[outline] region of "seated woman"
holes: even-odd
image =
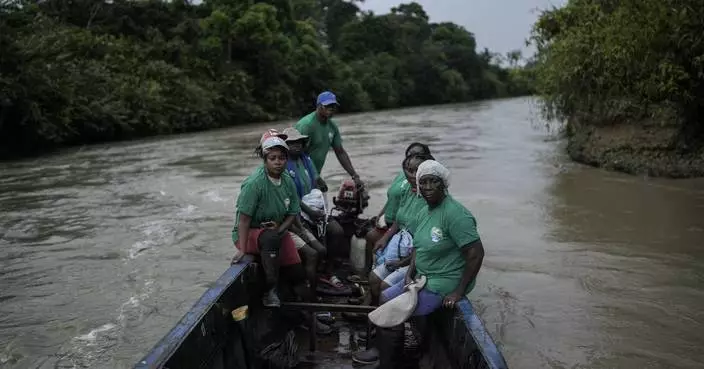
[[[415,180],[416,173],[420,164],[433,158],[427,155],[412,155],[406,157],[401,165],[409,186],[403,188],[402,196],[399,202],[398,210],[394,216],[395,221],[391,226],[375,244],[374,252],[377,257],[375,267],[369,275],[370,299],[366,302],[376,305],[381,291],[395,284],[404,280],[411,259],[412,239],[413,230],[409,229],[410,222],[426,204],[417,192],[417,184]]]
[[[374,248],[376,244],[394,222],[396,213],[402,196],[409,183],[403,171],[403,169],[393,180],[387,191],[387,201],[377,216],[373,218],[375,227],[366,234],[366,250],[365,271],[370,272],[373,266],[373,260]],[[431,156],[430,148],[426,145],[418,142],[413,142],[406,148],[404,158],[409,156],[420,155]],[[356,283],[362,281],[360,277],[355,275],[350,277],[350,281]],[[378,220],[382,218],[382,214],[384,219],[385,225],[381,225]]]
[[[342,243],[344,232],[341,226],[333,219],[326,219],[326,213],[318,207],[308,205],[305,201],[301,201],[301,208],[303,217],[299,218],[300,223],[296,224],[292,231],[298,236],[293,238],[306,242],[303,246],[299,241],[299,251],[304,260],[307,275],[314,289],[316,284],[316,272],[320,263],[328,255],[327,250],[313,235],[317,233],[316,224],[321,222],[325,223],[325,232],[326,243],[333,247]],[[300,134],[295,128],[291,127],[286,129],[278,136],[284,139],[289,147],[289,156],[286,167],[294,182],[300,200],[310,196],[313,189],[327,190],[327,186],[318,173],[310,158],[304,151],[308,140],[308,136]],[[329,277],[324,281],[337,287],[342,283]]]
[[[418,276],[425,276],[427,280],[425,287],[418,293],[418,303],[411,315],[416,317],[428,315],[442,306],[453,308],[456,303],[473,289],[484,255],[484,249],[477,231],[475,218],[468,209],[449,195],[447,191],[449,184],[449,171],[439,163],[433,160],[428,160],[419,165],[416,175],[417,186],[426,204],[412,221],[410,227],[414,230],[412,259],[405,279],[382,292],[381,302],[384,303],[404,293],[404,286]],[[380,367],[393,368],[400,360],[403,349],[404,330],[402,325],[378,330],[378,350],[372,349],[353,355],[354,360],[361,363],[373,363],[378,356]]]
[[[232,239],[237,249],[243,253],[261,255],[261,264],[265,273],[268,290],[262,300],[266,307],[277,307],[281,305],[277,290],[280,272],[286,275],[285,279],[295,285],[305,284],[305,273],[293,240],[288,231],[300,211],[300,203],[292,178],[284,171],[288,153],[288,146],[283,140],[268,131],[262,136],[260,148],[258,152],[263,161],[263,165],[258,166],[251,175],[242,182],[240,194],[237,199],[236,223],[232,232]]]

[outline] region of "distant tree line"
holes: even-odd
[[[52,147],[189,131],[295,116],[310,110],[316,94],[327,89],[337,92],[344,112],[349,112],[532,94],[533,72],[516,64],[521,54],[509,55],[510,67],[502,67],[490,51],[477,52],[473,34],[454,23],[431,23],[422,7],[416,3],[401,4],[384,16],[362,11],[353,0],[207,0],[195,5],[186,0],[41,0],[0,0],[0,156],[19,155]]]

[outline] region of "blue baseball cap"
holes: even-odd
[[[335,94],[329,91],[325,91],[321,93],[320,93],[317,98],[317,105],[321,105],[326,106],[326,105],[335,104],[339,105],[339,103],[337,102]]]

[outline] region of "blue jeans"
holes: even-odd
[[[412,316],[423,316],[428,315],[442,306],[443,296],[439,294],[430,291],[423,287],[418,294],[418,302],[415,310]],[[382,304],[400,295],[404,292],[404,282],[403,280],[386,289],[382,292],[380,301]]]
[[[398,261],[410,255],[412,250],[412,235],[405,229],[398,232],[394,235],[392,237],[384,248],[376,252],[376,258],[375,267],[391,261]]]

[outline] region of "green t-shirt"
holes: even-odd
[[[393,180],[387,191],[387,198],[386,207],[384,213],[384,218],[387,223],[390,224],[395,222],[397,213],[400,205],[401,199],[406,191],[410,190],[410,185],[407,180],[403,171],[401,171]]]
[[[417,222],[418,214],[422,212],[427,205],[425,200],[415,192],[411,191],[410,186],[407,186],[401,198],[399,207],[395,217],[395,221],[401,230],[406,229],[412,234],[415,227],[415,223]]]
[[[415,257],[415,266],[419,275],[425,275],[427,279],[426,289],[442,295],[447,295],[453,292],[460,282],[466,263],[465,259],[461,252],[463,247],[480,239],[477,231],[475,219],[469,210],[448,194],[441,204],[430,211],[427,205],[420,210],[414,222],[413,243],[416,252]],[[471,281],[465,294],[470,292],[474,287],[475,281]]]
[[[253,173],[242,182],[241,186],[241,190],[236,203],[237,208],[235,217],[236,221],[232,233],[232,239],[235,243],[238,238],[238,226],[240,213],[248,215],[252,217],[252,227],[258,227],[262,222],[271,221],[281,224],[286,216],[300,214],[300,200],[298,196],[292,179],[286,171],[282,174],[280,183],[276,184],[268,176],[263,165],[260,165]]]
[[[331,147],[338,148],[342,146],[342,139],[337,124],[330,118],[326,124],[322,124],[317,120],[316,112],[312,112],[299,120],[294,126],[300,133],[309,137],[308,152],[318,172],[321,173],[328,153]]]
[[[315,189],[315,183],[311,182],[311,177],[308,172],[306,168],[302,158],[297,158],[299,159],[295,159],[294,166],[294,171],[288,171],[294,182],[295,187],[295,181],[299,180],[302,186],[303,196],[311,192],[314,187]],[[313,172],[312,174],[313,178],[317,178],[319,176],[314,163],[311,167]],[[291,157],[289,160],[293,160]]]

